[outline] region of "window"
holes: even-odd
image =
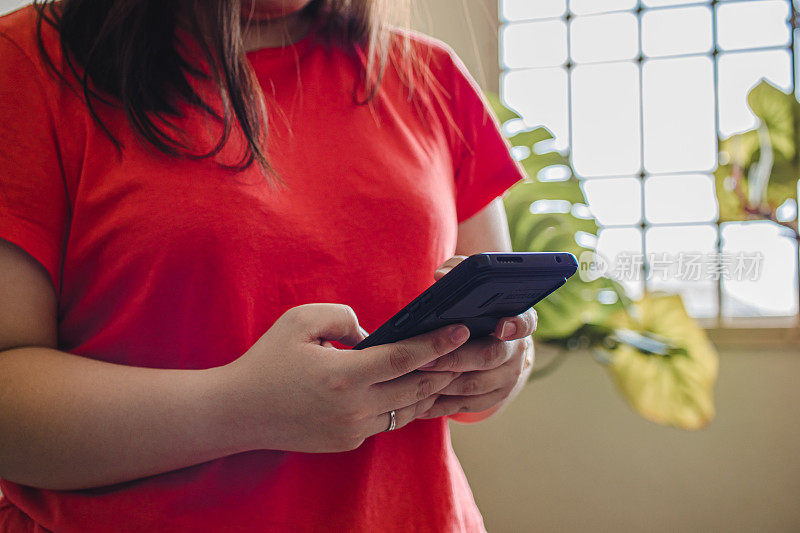
[[[624,261],[637,270],[630,279],[619,278],[635,297],[656,288],[680,292],[691,315],[701,318],[797,316],[800,297],[797,242],[778,225],[767,221],[719,222],[714,173],[718,163],[718,134],[721,138],[756,127],[756,118],[747,106],[746,93],[763,78],[787,91],[795,87],[793,8],[791,0],[703,1],[662,0],[501,0],[501,93],[505,103],[519,112],[527,126],[546,126],[554,135],[554,148],[571,152],[574,170],[600,227],[596,249],[616,269]],[[797,220],[797,204],[785,205],[784,216]]]

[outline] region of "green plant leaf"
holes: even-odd
[[[730,187],[731,179],[732,165],[720,165],[714,174],[715,186],[719,212],[718,218],[720,222],[746,220],[748,216],[744,209],[744,205]],[[740,185],[745,195],[747,195],[747,184],[745,179]]]
[[[714,414],[710,395],[716,373],[716,355],[702,332],[686,314],[678,295],[659,300],[649,298],[633,303],[621,284],[609,278],[585,279],[578,274],[573,276],[557,291],[535,305],[539,320],[535,338],[572,349],[577,346],[607,346],[612,373],[619,388],[637,411],[650,420],[687,428],[697,428],[708,422]],[[580,182],[572,173],[568,154],[538,149],[553,135],[543,127],[517,133],[509,139],[512,145],[526,147],[520,162],[530,177],[513,186],[503,197],[514,251],[568,251],[580,258],[589,252],[576,238],[578,231],[595,236],[599,227],[594,219],[575,216],[574,206],[587,204]],[[540,181],[541,171],[554,165],[564,165],[571,171],[568,179],[557,181]],[[503,121],[517,118],[516,114],[504,108],[498,97],[490,96],[497,114]],[[665,355],[654,355],[655,346]],[[553,368],[549,368],[537,375],[545,375]]]
[[[800,176],[800,159],[797,152],[798,132],[800,128],[800,104],[792,93],[785,93],[765,80],[754,87],[748,95],[748,105],[767,129],[773,154],[773,164],[766,192],[766,204],[763,208],[774,209],[790,198],[797,199],[797,181]],[[735,165],[742,167],[743,179],[738,183],[743,198],[748,198],[748,184],[747,179],[753,167],[761,159],[761,144],[756,130],[750,130],[719,140],[720,157],[723,162],[715,172],[715,180],[719,209],[719,221],[733,221],[746,220],[752,217],[745,211],[743,203],[730,187],[732,182],[730,177]]]
[[[511,109],[505,106],[501,100],[500,96],[496,93],[490,92],[485,92],[484,95],[498,119],[501,125],[508,121],[521,118],[518,114]]]
[[[531,205],[538,200],[556,200],[566,202],[570,206],[587,203],[579,180],[572,175],[567,179],[560,181],[540,181],[537,177],[542,169],[555,165],[564,165],[571,171],[569,155],[552,150],[535,150],[538,145],[554,138],[546,128],[540,127],[517,133],[509,138],[512,145],[525,147],[531,150],[520,162],[530,178],[515,184],[503,197],[514,251],[568,251],[578,256],[587,249],[577,243],[575,237],[579,230],[594,236],[598,230],[596,220],[576,217],[570,212],[550,212],[534,214],[530,211]],[[557,291],[535,306],[539,319],[536,336],[543,340],[555,340],[568,338],[588,322],[599,323],[607,316],[622,309],[629,300],[621,285],[607,278],[584,282],[578,275],[572,277]],[[501,121],[519,118],[513,111],[505,109],[498,96],[489,94],[488,99]],[[603,290],[616,294],[616,301],[609,303],[599,303],[598,296]]]
[[[640,300],[634,303],[629,312],[617,314],[608,321],[610,325],[654,335],[672,345],[672,352],[665,355],[649,353],[633,343],[620,342],[614,347],[605,349],[610,355],[611,363],[609,369],[617,386],[632,407],[644,417],[657,423],[687,429],[698,429],[708,424],[714,416],[713,388],[718,374],[718,354],[704,332],[686,312],[680,296],[661,293],[649,293]]]
[[[785,93],[764,79],[748,93],[747,100],[749,106],[753,112],[768,128],[773,151],[784,159],[789,160],[794,159],[796,148],[795,144],[796,134],[796,109],[799,104],[792,93]],[[757,140],[754,147],[758,147]]]

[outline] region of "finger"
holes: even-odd
[[[522,364],[522,370],[527,376],[532,370],[535,360],[535,348],[534,343],[532,337],[528,337],[522,340],[525,342],[524,349],[524,354]]]
[[[507,361],[512,355],[515,348],[505,341],[499,340],[491,336],[487,336],[471,340],[452,352],[437,359],[431,366],[419,368],[425,371],[449,371],[466,372],[480,370],[487,370],[498,367]]]
[[[464,255],[455,255],[450,258],[439,266],[434,273],[434,279],[437,281],[458,264],[468,257]]]
[[[434,406],[437,396],[433,395],[412,405],[404,407],[400,409],[395,409],[395,426],[394,430],[400,429],[429,410]],[[390,413],[387,411],[376,416],[373,421],[371,427],[372,435],[386,431],[390,425],[391,417]]]
[[[342,364],[346,365],[345,370],[352,373],[358,381],[365,381],[372,384],[390,380],[408,373],[461,346],[469,337],[469,330],[462,324],[457,324],[438,329],[400,341],[349,352],[347,358],[343,360]]]
[[[416,418],[426,419],[466,412],[479,412],[484,411],[500,403],[508,397],[511,391],[511,388],[503,388],[482,395],[474,396],[439,396],[429,410]]]
[[[502,388],[514,386],[522,372],[521,366],[514,361],[509,362],[496,368],[484,371],[466,372],[455,378],[446,386],[437,392],[439,395],[456,396],[476,396],[489,393]]]
[[[306,340],[316,342],[320,344],[326,340],[337,341],[352,347],[362,340],[361,331],[355,311],[349,305],[330,303],[316,303],[297,306],[288,311],[292,316],[294,323]],[[311,313],[306,309],[302,309],[307,305],[313,305],[315,312]]]
[[[531,308],[519,315],[512,317],[507,317],[499,320],[495,327],[493,334],[496,338],[503,340],[512,340],[524,338],[534,333],[537,327],[538,321],[538,316],[535,309]]]
[[[385,382],[372,385],[371,392],[374,396],[373,404],[379,413],[401,408],[411,405],[431,396],[451,384],[453,380],[460,376],[460,373],[444,372],[428,373],[415,371],[403,376]]]

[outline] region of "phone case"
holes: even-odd
[[[450,324],[463,323],[470,329],[471,339],[491,334],[499,318],[517,315],[527,310],[566,282],[577,270],[577,260],[573,254],[566,252],[486,252],[472,255],[460,263],[353,348],[358,349],[394,342],[428,332]]]

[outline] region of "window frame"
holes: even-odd
[[[713,65],[714,121],[715,133],[719,139],[719,55],[786,50],[790,56],[791,88],[797,93],[798,56],[796,34],[800,25],[800,13],[796,4],[800,0],[785,0],[790,10],[789,25],[790,40],[788,44],[731,50],[724,50],[719,47],[717,27],[717,5],[765,1],[761,0],[710,0],[706,2],[690,2],[675,5],[647,7],[637,0],[635,8],[611,10],[589,15],[572,15],[569,0],[565,0],[566,9],[561,16],[520,20],[504,20],[502,0],[498,0],[498,58],[501,80],[505,73],[529,69],[507,67],[503,60],[502,35],[505,25],[524,22],[561,20],[566,25],[566,62],[559,66],[566,71],[567,83],[567,146],[573,147],[572,92],[573,74],[576,64],[573,60],[571,45],[572,21],[577,17],[602,15],[616,13],[630,13],[636,16],[638,48],[636,58],[593,62],[584,64],[598,65],[633,61],[638,70],[639,112],[639,145],[640,167],[637,177],[640,185],[641,203],[641,218],[638,224],[598,225],[602,228],[635,228],[639,230],[643,255],[643,268],[640,272],[641,288],[644,295],[653,290],[648,288],[649,269],[646,240],[647,229],[654,227],[663,228],[702,225],[714,227],[716,234],[714,250],[717,254],[722,253],[722,224],[717,216],[714,221],[693,223],[679,222],[651,224],[645,217],[645,179],[650,176],[709,173],[704,171],[657,173],[645,172],[644,151],[643,66],[650,60],[697,57],[710,57]],[[724,276],[717,276],[715,283],[717,314],[712,317],[695,317],[696,321],[707,330],[716,343],[730,341],[732,346],[761,346],[774,344],[800,346],[800,243],[798,241],[795,255],[797,288],[796,297],[798,312],[793,315],[734,317],[723,315]],[[688,7],[706,7],[710,10],[712,47],[710,51],[667,55],[650,58],[644,55],[642,45],[642,19],[645,12],[679,9]],[[620,177],[598,177],[578,178],[600,180]]]

